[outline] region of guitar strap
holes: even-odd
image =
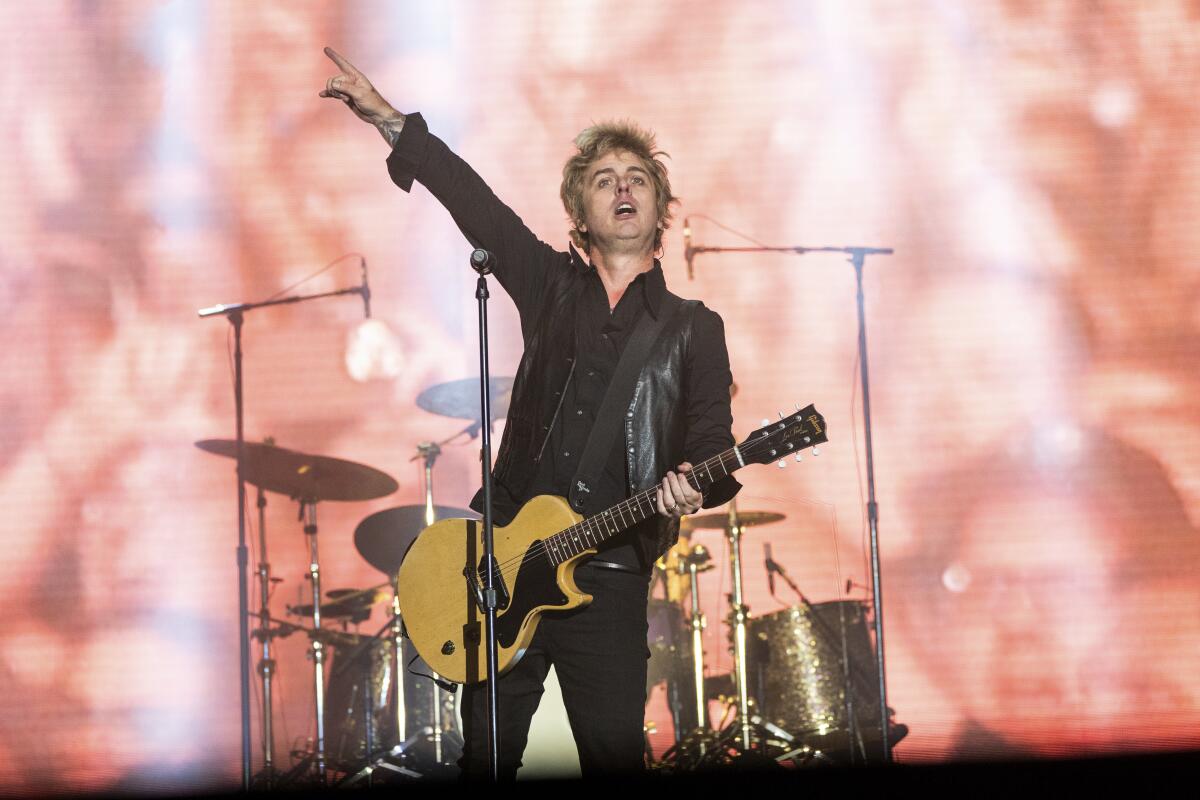
[[[669,321],[673,319],[686,301],[667,293],[660,306],[657,319],[647,312],[642,314],[623,350],[598,412],[569,491],[570,506],[579,514],[588,509],[588,497],[592,486],[597,484],[618,431],[624,419],[624,412],[629,403],[638,377],[654,345],[658,340]]]

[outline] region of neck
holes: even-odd
[[[591,262],[596,268],[608,295],[610,307],[614,307],[630,283],[640,274],[651,271],[654,266],[653,254],[649,252],[633,253],[607,252],[596,248],[591,255]]]

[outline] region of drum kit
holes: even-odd
[[[285,449],[270,441],[243,444],[243,480],[257,489],[259,607],[252,636],[259,648],[262,767],[252,786],[266,789],[311,783],[346,786],[452,775],[463,746],[455,689],[435,676],[405,637],[399,608],[397,574],[407,550],[423,529],[440,519],[478,517],[472,511],[434,504],[433,471],[443,445],[461,435],[479,432],[478,383],[470,379],[436,385],[419,394],[416,405],[434,414],[471,421],[465,430],[441,442],[420,442],[412,459],[423,465],[424,504],[393,507],[367,516],[355,527],[353,543],[360,556],[389,580],[369,588],[322,591],[317,519],[319,503],[373,500],[396,492],[399,484],[384,472],[359,463]],[[656,563],[656,583],[664,594],[649,601],[649,661],[647,691],[665,685],[676,741],[658,761],[647,751],[652,768],[668,773],[729,763],[750,756],[791,764],[852,763],[872,737],[871,719],[878,717],[878,692],[872,693],[874,666],[864,604],[852,600],[803,605],[753,618],[743,599],[741,540],[744,530],[784,520],[783,513],[738,511],[734,502],[728,512],[684,518],[679,542]],[[309,641],[316,732],[307,748],[292,752],[288,770],[277,767],[273,726],[273,640],[302,632]],[[309,552],[310,602],[287,606],[287,619],[275,618],[270,610],[272,584],[265,524],[266,492],[281,494],[298,503]],[[703,648],[706,620],[700,610],[700,575],[712,568],[710,550],[690,539],[703,530],[722,530],[728,542],[733,583],[729,621],[735,669],[729,675],[707,676]],[[509,377],[492,379],[492,418],[504,418],[512,383]],[[215,455],[237,459],[236,440],[201,440],[195,446]],[[388,608],[384,624],[372,633],[357,632],[380,604]],[[709,718],[710,700],[725,705],[732,724],[713,727]]]
[[[431,386],[416,399],[419,407],[438,415],[470,420],[468,428],[444,441],[419,443],[413,459],[424,463],[424,504],[386,509],[367,516],[355,528],[353,540],[360,557],[388,577],[388,581],[365,589],[337,589],[322,594],[316,508],[325,501],[365,501],[387,496],[400,488],[394,479],[380,470],[350,461],[289,450],[270,442],[243,444],[242,478],[257,489],[259,520],[259,611],[251,613],[259,625],[252,635],[261,649],[257,672],[261,685],[261,736],[263,767],[253,781],[254,788],[271,789],[312,782],[322,785],[372,785],[390,779],[408,779],[452,774],[463,747],[454,688],[436,678],[405,637],[397,598],[396,576],[406,551],[422,530],[443,517],[476,518],[473,511],[434,504],[433,469],[443,445],[465,433],[474,436],[481,426],[477,403],[478,382],[465,380]],[[273,731],[273,682],[277,668],[271,642],[301,631],[308,637],[315,705],[315,732],[308,749],[291,752],[295,763],[286,771],[277,767]],[[266,492],[281,494],[298,503],[310,554],[306,578],[311,584],[311,601],[286,607],[289,619],[277,619],[270,613],[271,577],[265,524]],[[493,419],[506,414],[512,379],[499,377],[491,382]],[[201,440],[195,446],[214,455],[237,459],[235,440]],[[369,620],[373,608],[386,602],[388,611],[386,623],[374,633],[360,634],[356,627]]]
[[[781,576],[799,597],[799,605],[753,618],[744,600],[741,541],[746,529],[784,521],[783,513],[739,510],[733,500],[728,511],[683,518],[680,540],[656,564],[656,582],[649,608],[650,665],[646,693],[662,684],[674,729],[674,744],[656,761],[647,742],[648,760],[653,770],[670,773],[739,764],[792,766],[849,765],[872,761],[880,738],[877,673],[869,629],[867,604],[853,599],[811,604],[782,567],[768,558],[767,567]],[[708,624],[700,606],[700,575],[712,568],[710,550],[693,538],[707,530],[721,530],[727,542],[732,581],[727,621],[734,669],[728,674],[706,675],[703,634]],[[889,708],[889,738],[894,743],[907,734],[907,727],[892,721]],[[721,724],[713,725],[708,713],[711,702],[725,708]]]

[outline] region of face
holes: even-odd
[[[1018,500],[986,502],[967,520],[963,530],[963,548],[943,577],[953,619],[944,619],[943,644],[952,649],[961,668],[955,682],[965,712],[990,729],[1035,749],[1089,741],[1126,699],[1118,680],[1122,665],[1110,663],[1114,643],[1122,641],[1111,620],[1119,557],[1108,521],[1082,503],[1054,497],[1031,497]]]
[[[580,229],[589,234],[592,246],[602,252],[652,252],[655,235],[659,225],[655,189],[650,175],[638,157],[627,151],[615,151],[603,155],[589,166],[583,192],[585,216]]]

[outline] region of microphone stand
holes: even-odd
[[[867,470],[868,498],[866,506],[869,530],[869,544],[872,578],[872,601],[880,702],[880,730],[884,763],[891,762],[891,745],[889,740],[882,605],[882,586],[878,534],[878,504],[876,500],[870,404],[869,377],[863,284],[863,271],[866,255],[892,255],[894,249],[856,246],[838,247],[827,246],[819,247],[790,246],[782,247],[720,247],[698,246],[685,248],[685,258],[689,260],[702,253],[760,253],[773,252],[800,255],[823,252],[844,253],[855,268],[858,334],[858,350],[863,408],[864,438]]]
[[[493,784],[499,780],[498,692],[497,688],[498,658],[495,626],[498,602],[495,580],[496,570],[493,535],[492,480],[490,383],[488,345],[487,301],[490,297],[485,275],[492,273],[492,267],[486,258],[486,251],[476,250],[472,253],[471,266],[478,274],[476,293],[478,304],[480,364],[481,451],[483,518],[483,562],[486,566],[486,576],[483,587],[485,622],[487,700],[489,763],[489,776]],[[485,258],[476,258],[481,252]],[[466,568],[471,569],[473,565],[467,564]]]
[[[225,316],[233,327],[235,344],[234,349],[234,375],[235,419],[237,450],[238,540],[236,551],[239,600],[238,617],[240,710],[241,720],[242,792],[250,791],[251,785],[250,648],[248,578],[248,550],[246,542],[246,497],[244,471],[245,458],[242,331],[245,312],[260,308],[349,294],[357,294],[366,298],[368,291],[364,282],[362,286],[311,295],[296,295],[254,303],[220,304],[197,310],[198,317]],[[272,769],[272,742],[264,738],[264,759],[268,770]],[[268,677],[263,700],[268,718],[270,714],[270,686]],[[270,719],[264,719],[263,724],[270,731],[271,725]]]

